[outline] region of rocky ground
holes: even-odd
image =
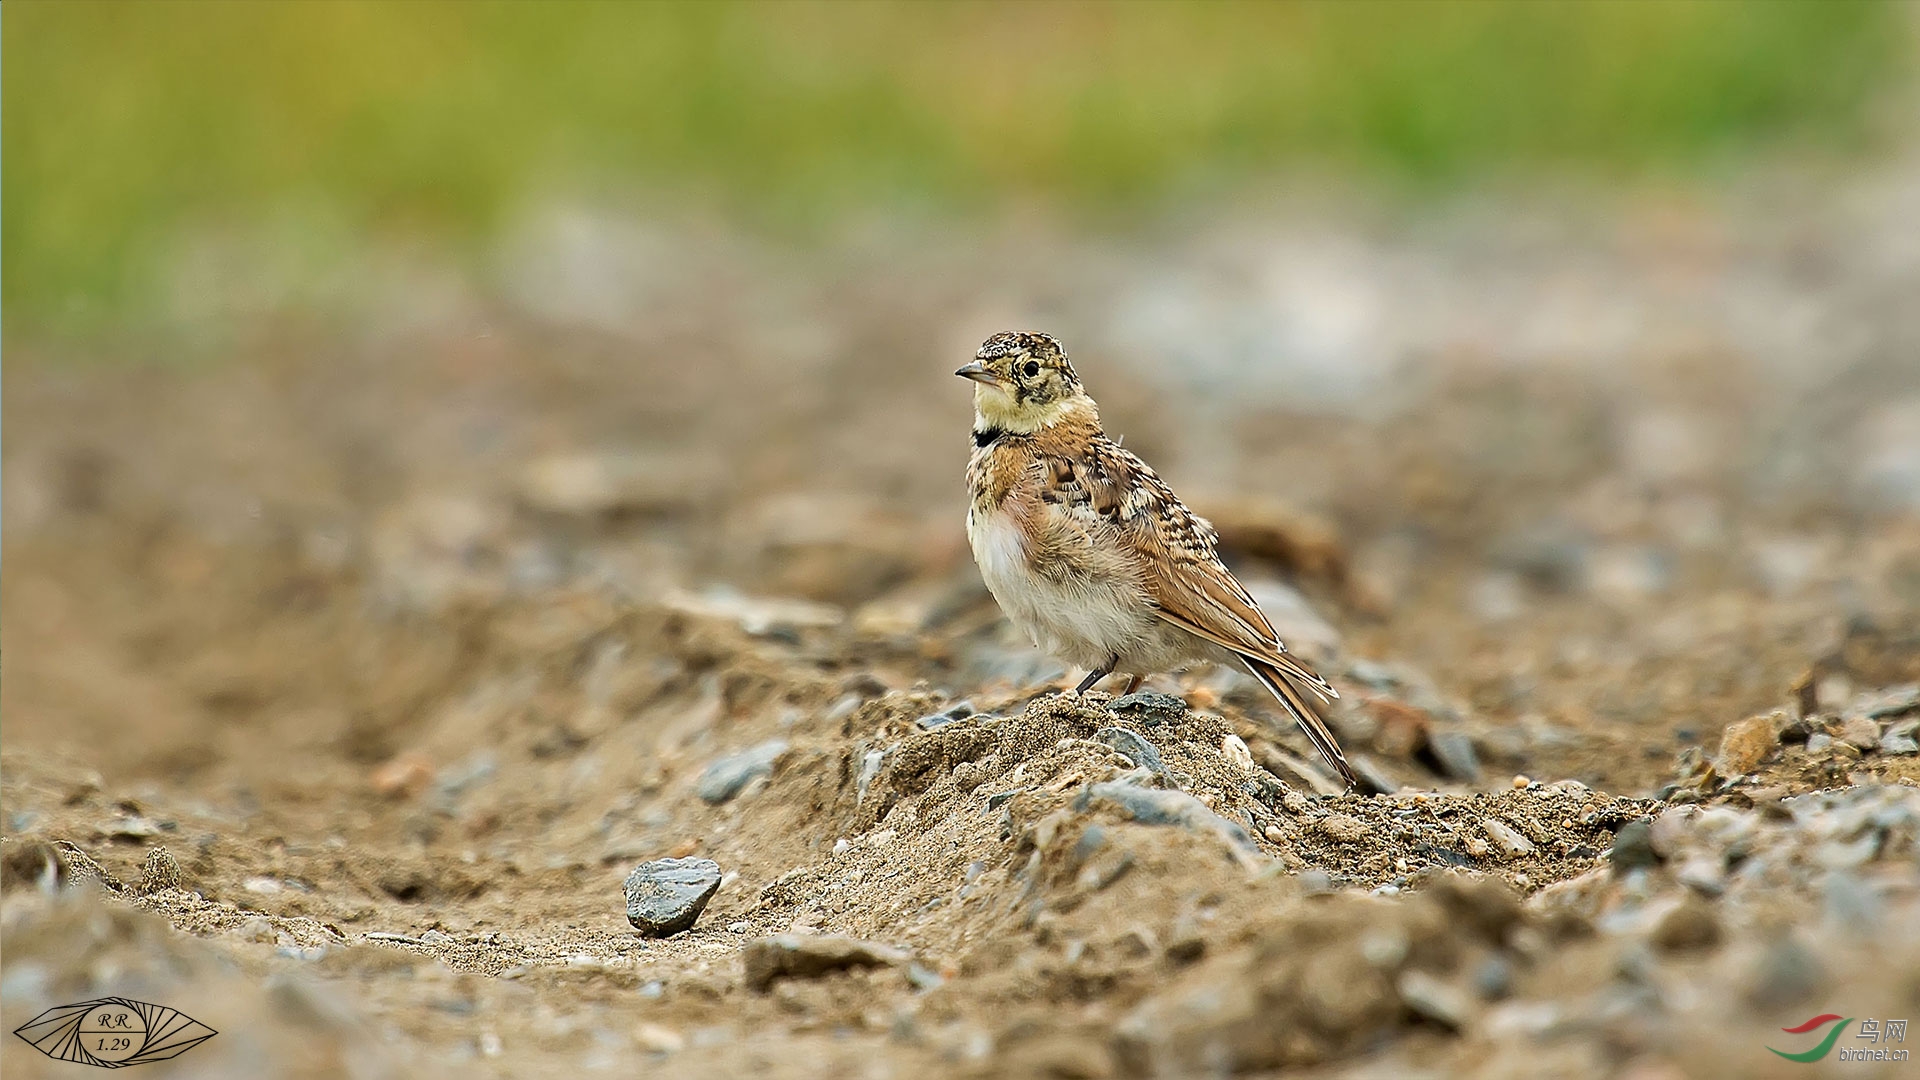
[[[710,244],[668,283],[596,247],[531,258],[495,292],[444,301],[425,325],[361,309],[352,329],[285,319],[211,346],[234,363],[94,366],[52,346],[11,348],[6,431],[3,1017],[10,1031],[51,1006],[109,993],[171,1005],[221,1032],[160,1075],[948,1075],[1073,1077],[1221,1075],[1792,1076],[1811,1037],[1780,1032],[1820,1013],[1893,1021],[1920,1009],[1920,422],[1912,285],[1898,185],[1831,217],[1655,204],[1605,226],[1496,226],[1470,212],[1389,243],[1379,231],[1222,233],[1149,258],[1056,241],[1078,278],[1002,269],[1013,240],[942,258],[851,251],[831,270]],[[977,581],[958,529],[966,408],[952,358],[1004,321],[1056,327],[1119,431],[1219,525],[1230,557],[1291,643],[1343,690],[1331,713],[1369,788],[1341,794],[1251,681],[1212,669],[1156,678],[1130,698],[1066,693],[1077,677],[1017,640]],[[62,1074],[18,1038],[3,1051],[9,1076]],[[1243,358],[1267,350],[1293,365],[1277,388]],[[1827,1062],[1853,1076],[1909,1064]],[[599,293],[561,287],[591,269]]]

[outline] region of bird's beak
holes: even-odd
[[[954,375],[969,379],[991,386],[999,385],[1000,380],[982,364],[976,361],[959,368]]]

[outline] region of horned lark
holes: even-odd
[[[1338,695],[1326,681],[1288,653],[1254,600],[1218,558],[1213,527],[1186,507],[1148,465],[1104,435],[1094,400],[1087,394],[1058,341],[1045,333],[1005,332],[990,337],[957,375],[974,381],[975,416],[968,476],[971,498],[967,522],[970,544],[986,584],[1007,616],[1041,648],[1091,671],[1075,692],[1083,693],[1116,670],[1130,674],[1129,692],[1147,675],[1203,660],[1240,662],[1282,703],[1349,787],[1358,783],[1334,736],[1294,683],[1329,701]]]

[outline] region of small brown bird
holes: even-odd
[[[1334,736],[1294,683],[1329,701],[1338,696],[1330,684],[1287,652],[1253,598],[1218,558],[1214,528],[1187,508],[1145,462],[1105,436],[1094,400],[1088,396],[1058,341],[1043,332],[1003,332],[990,337],[957,375],[975,382],[968,537],[984,580],[1007,616],[1041,648],[1091,670],[1077,694],[1116,671],[1128,673],[1130,692],[1146,674],[1174,669],[1198,660],[1242,663],[1290,712],[1325,758],[1351,788],[1358,782]]]

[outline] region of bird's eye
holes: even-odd
[[[1035,361],[1029,360],[1024,366],[1024,373],[1026,377],[1031,378],[1037,376],[1040,370],[1040,365]]]

